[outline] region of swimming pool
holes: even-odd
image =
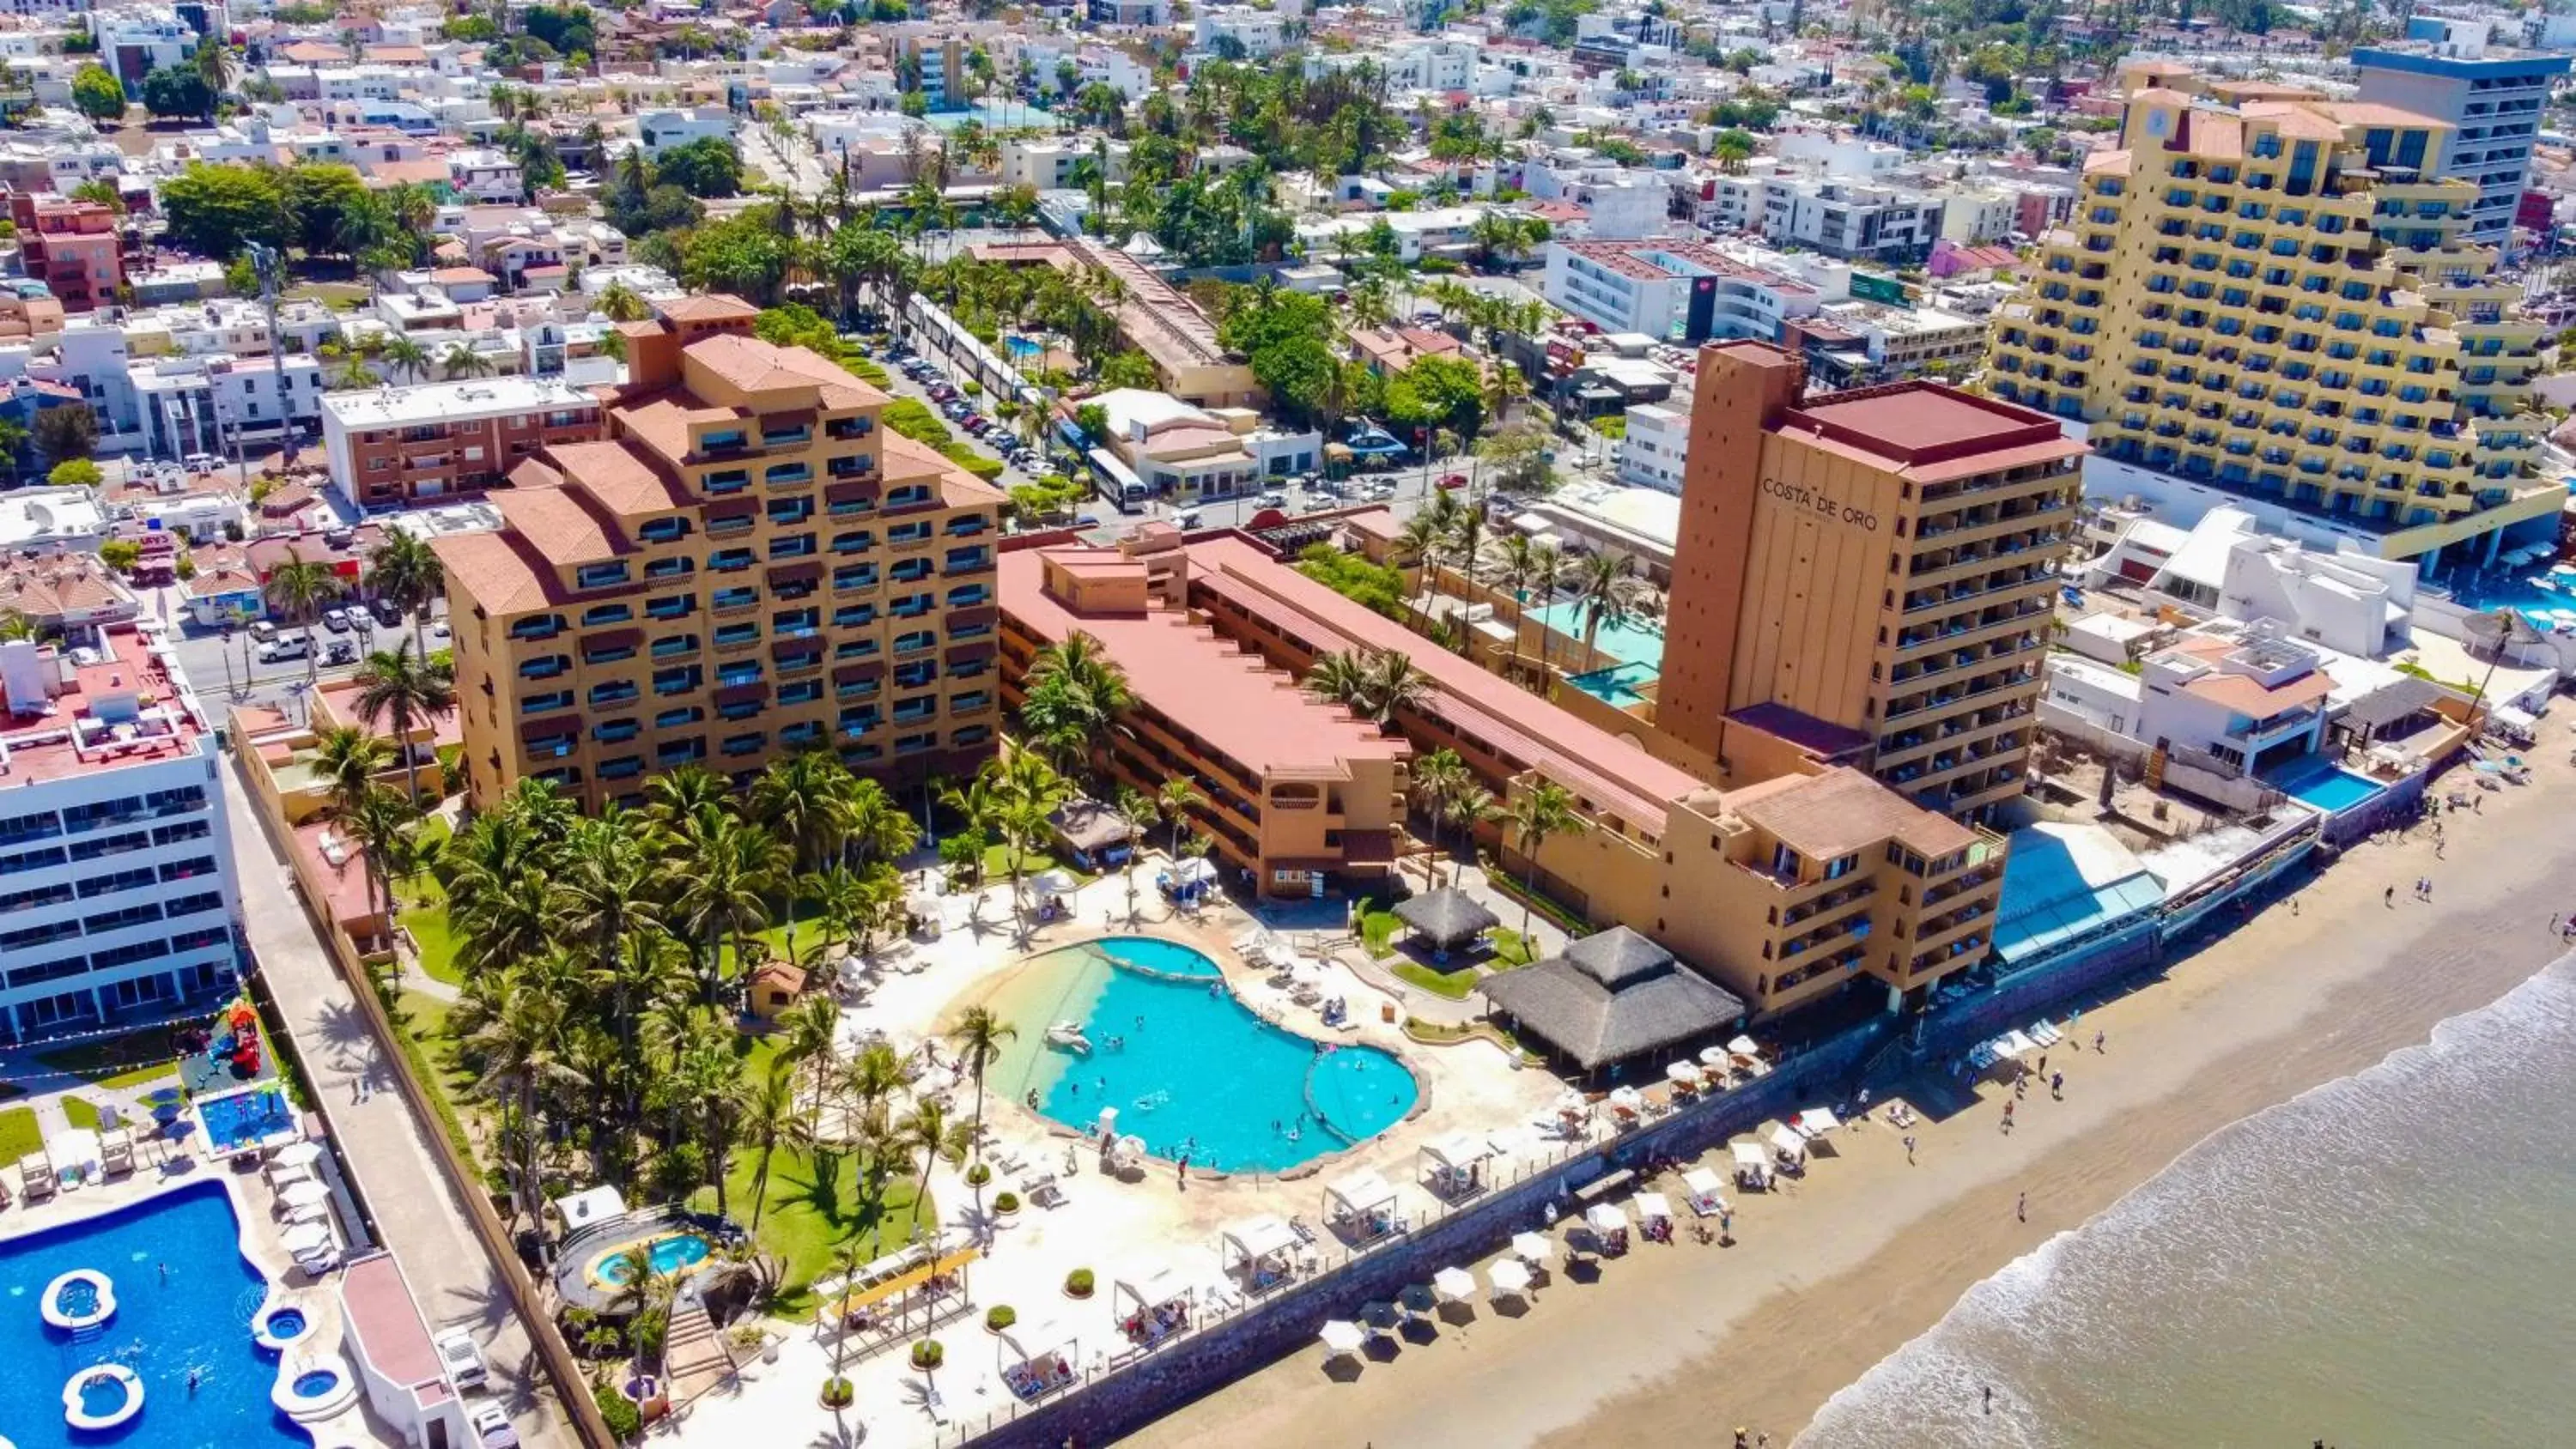
[[[0,1430],[20,1449],[91,1449],[111,1436],[78,1432],[65,1423],[64,1387],[88,1369],[111,1364],[132,1370],[146,1400],[140,1416],[111,1435],[125,1449],[309,1447],[313,1441],[270,1403],[275,1358],[256,1347],[248,1328],[267,1299],[268,1283],[239,1251],[239,1227],[223,1184],[209,1179],[92,1219],[0,1241],[0,1353],[14,1368],[0,1374]],[[116,1287],[117,1315],[102,1327],[70,1333],[45,1327],[38,1312],[39,1294],[60,1275],[82,1269],[104,1273]],[[187,1382],[193,1370],[199,1381],[192,1395]]]
[[[1659,625],[1635,622],[1618,624],[1604,623],[1594,634],[1592,645],[1599,653],[1622,664],[1649,666],[1649,675],[1659,672],[1667,641]],[[1581,641],[1585,634],[1586,617],[1577,603],[1568,600],[1528,611],[1531,619],[1544,623],[1566,639]]]
[[[2309,755],[2267,774],[2265,781],[2296,799],[2333,815],[2371,799],[2386,787],[2342,768],[2321,756]]]
[[[705,1236],[695,1233],[676,1233],[652,1240],[646,1253],[653,1271],[665,1276],[679,1275],[704,1264],[711,1252],[711,1245]],[[629,1243],[607,1251],[594,1261],[593,1273],[602,1283],[622,1288],[634,1274],[630,1255],[643,1244]]]
[[[227,1154],[273,1135],[295,1132],[295,1116],[280,1091],[271,1087],[220,1097],[199,1099],[198,1111],[205,1124],[209,1149],[218,1154]]]
[[[1110,937],[1036,958],[989,1003],[1021,1033],[988,1072],[988,1089],[998,1097],[1024,1100],[1034,1092],[1041,1114],[1079,1131],[1092,1131],[1103,1105],[1118,1108],[1117,1132],[1142,1138],[1154,1155],[1173,1160],[1186,1150],[1194,1165],[1229,1171],[1280,1171],[1353,1145],[1400,1122],[1418,1101],[1419,1085],[1399,1059],[1374,1047],[1317,1041],[1262,1021],[1226,988],[1216,962],[1186,945],[1145,937]],[[1080,1056],[1044,1042],[1049,1027],[1066,1020],[1080,1024],[1093,1049]]]
[[[1013,334],[1004,336],[1001,343],[1014,360],[1022,359],[1042,354],[1045,350],[1044,345],[1033,339]]]
[[[1609,668],[1567,677],[1568,685],[1623,711],[1649,701],[1643,689],[1659,680],[1659,669],[1653,665],[1633,662],[1615,665]]]

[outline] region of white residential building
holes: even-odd
[[[1626,431],[1619,455],[1616,481],[1634,487],[1650,488],[1677,495],[1681,493],[1691,422],[1689,409],[1668,404],[1643,404],[1626,409]]]
[[[233,932],[239,904],[223,796],[207,720],[173,657],[129,625],[102,630],[95,651],[70,654],[25,639],[0,644],[0,699],[10,718],[0,729],[0,978],[0,1033],[18,1040],[166,1016],[185,1003],[214,998],[232,989],[241,959]]]
[[[1195,19],[1194,47],[1203,52],[1218,49],[1220,41],[1230,41],[1241,47],[1247,59],[1265,59],[1278,53],[1285,47],[1286,21],[1275,11],[1258,10],[1242,5],[1212,6],[1199,12]]]
[[[1777,342],[1783,322],[1813,315],[1824,299],[1818,288],[1804,280],[1744,263],[1702,243],[1647,241],[1623,242],[1549,242],[1541,287],[1547,300],[1611,333],[1638,333],[1661,341],[1688,342],[1745,338]]]
[[[636,119],[636,137],[648,157],[658,157],[667,150],[703,139],[732,140],[735,134],[734,116],[719,107],[644,110]]]

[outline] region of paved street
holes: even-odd
[[[222,775],[249,939],[304,1058],[320,1111],[357,1179],[386,1245],[396,1254],[432,1331],[459,1324],[472,1324],[525,1444],[551,1449],[576,1443],[545,1388],[541,1370],[492,1264],[430,1154],[427,1135],[438,1128],[415,1117],[395,1085],[386,1047],[376,1041],[289,884],[288,868],[272,848],[249,794],[232,768]]]

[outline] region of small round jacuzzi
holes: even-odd
[[[121,1363],[100,1364],[78,1371],[66,1382],[62,1394],[66,1422],[72,1429],[95,1432],[119,1428],[140,1413],[144,1403],[144,1386],[135,1371]]]
[[[88,1268],[64,1273],[53,1279],[44,1290],[40,1303],[40,1315],[50,1327],[70,1332],[78,1332],[103,1324],[115,1314],[117,1305],[112,1281],[103,1273]]]
[[[252,1331],[255,1343],[264,1350],[281,1353],[313,1332],[313,1324],[304,1309],[290,1305],[282,1305],[267,1310],[254,1320]]]
[[[333,1416],[349,1408],[357,1400],[357,1384],[347,1365],[335,1355],[295,1357],[283,1363],[271,1391],[272,1404],[297,1422],[308,1422]]]

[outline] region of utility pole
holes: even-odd
[[[281,417],[282,441],[281,470],[295,461],[297,442],[285,366],[285,348],[278,313],[279,296],[282,284],[283,258],[279,249],[251,240],[245,246],[259,283],[261,297],[271,334],[272,361]]]

